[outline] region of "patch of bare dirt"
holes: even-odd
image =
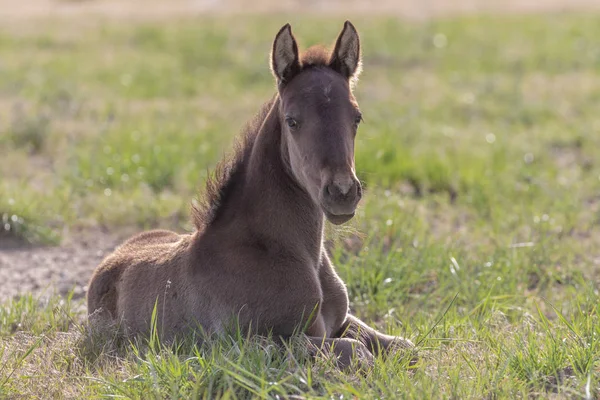
[[[74,289],[74,298],[84,297],[86,290],[86,286],[93,271],[103,258],[107,255],[127,237],[128,233],[111,234],[99,231],[76,234],[60,246],[52,247],[37,247],[26,244],[21,241],[4,237],[0,239],[0,302],[25,293],[31,292],[37,295],[57,294],[65,295]]]

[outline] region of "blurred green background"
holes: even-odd
[[[34,7],[19,18],[16,5],[0,28],[0,194],[1,240],[11,239],[37,244],[53,244],[99,227],[116,235],[124,229],[171,228],[182,232],[190,230],[189,207],[209,172],[230,147],[238,130],[275,91],[267,56],[274,35],[283,24],[290,21],[302,49],[317,43],[332,44],[347,17],[359,28],[365,67],[355,93],[365,118],[356,143],[356,166],[366,190],[359,214],[348,227],[329,231],[337,244],[333,257],[351,295],[351,308],[364,319],[389,332],[423,340],[424,365],[414,376],[392,369],[391,385],[383,374],[358,390],[366,396],[397,396],[380,388],[402,386],[407,396],[446,397],[597,396],[599,383],[600,177],[600,14],[582,11],[557,12],[553,2],[540,3],[540,10],[521,2],[483,3],[469,11],[467,2],[423,4],[384,2],[377,6],[354,1],[347,11],[313,4],[305,11],[297,2],[280,3],[278,13],[245,14],[245,5],[219,12],[170,12],[166,3],[134,14],[89,2],[61,2],[61,12],[45,13]],[[297,391],[312,396],[354,392],[324,377],[315,392]],[[269,2],[258,2],[257,9],[270,11]]]

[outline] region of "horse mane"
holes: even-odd
[[[219,216],[223,206],[232,195],[234,187],[242,179],[245,172],[245,166],[259,131],[270,110],[278,97],[276,94],[272,99],[264,103],[259,111],[244,127],[234,145],[234,150],[217,164],[213,173],[207,179],[204,194],[198,197],[197,201],[192,204],[192,218],[196,229],[201,230],[215,221]],[[300,58],[302,69],[328,66],[330,58],[330,52],[323,46],[313,46],[305,51]]]
[[[331,58],[331,54],[329,50],[325,47],[320,45],[316,45],[307,49],[300,57],[300,62],[303,69],[311,67],[328,66]]]
[[[192,204],[192,215],[193,221],[197,229],[200,230],[209,225],[219,217],[219,213],[222,207],[230,197],[237,182],[241,180],[244,174],[246,161],[249,156],[263,121],[265,120],[277,97],[276,95],[272,99],[264,103],[259,111],[250,121],[246,123],[234,145],[234,149],[230,154],[225,156],[216,166],[212,174],[209,174],[205,186],[204,194],[198,198],[196,202]]]

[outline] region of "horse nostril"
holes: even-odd
[[[349,196],[353,190],[355,193],[356,183],[352,180],[345,182],[334,182],[327,185],[327,194],[334,198],[338,198],[342,197],[345,198]]]
[[[337,195],[338,195],[339,191],[337,188],[338,187],[334,184],[330,184],[328,185],[327,186],[327,191],[328,195],[333,197]]]

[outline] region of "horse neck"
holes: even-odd
[[[318,257],[322,246],[323,230],[323,213],[305,190],[301,188],[291,173],[283,143],[279,113],[279,97],[274,102],[258,133],[249,157],[244,182],[243,194],[240,198],[243,203],[250,225],[255,232],[290,246],[298,246]]]

